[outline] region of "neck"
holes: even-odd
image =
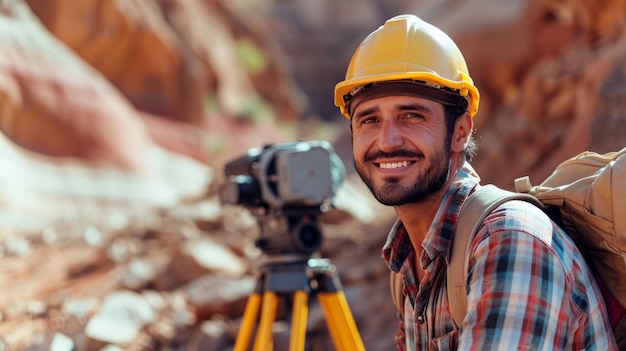
[[[463,162],[452,162],[449,178],[443,187],[434,193],[420,201],[395,207],[395,211],[403,224],[408,234],[415,252],[420,255],[422,251],[422,244],[435,217],[438,211],[445,193],[449,187],[459,169],[463,166]]]
[[[446,189],[447,189],[447,184],[439,191],[433,194],[426,199],[418,202],[395,207],[396,212],[407,232],[413,247],[417,254],[421,254],[422,249],[421,245],[436,214]]]

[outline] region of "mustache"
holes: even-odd
[[[400,158],[398,157],[407,158],[424,158],[424,154],[420,152],[404,150],[400,149],[401,150],[395,150],[391,152],[385,152],[380,150],[366,154],[364,160],[367,162],[371,162],[379,159],[392,158]]]

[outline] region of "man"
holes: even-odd
[[[455,43],[439,29],[410,14],[392,18],[366,38],[357,49],[349,65],[345,80],[336,85],[335,103],[350,121],[355,168],[378,202],[395,208],[398,218],[383,249],[383,256],[390,269],[402,273],[405,288],[404,313],[396,338],[398,349],[403,350],[612,350],[617,348],[609,325],[605,306],[593,277],[575,245],[540,209],[521,201],[510,201],[497,208],[486,218],[471,245],[468,271],[467,300],[468,312],[461,325],[456,325],[450,313],[445,275],[459,210],[469,195],[479,187],[480,178],[468,162],[474,151],[472,136],[473,120],[479,106],[479,93],[470,77],[464,58]]]

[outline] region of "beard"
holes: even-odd
[[[367,173],[363,165],[359,166],[355,160],[354,164],[357,172],[374,197],[382,204],[388,206],[399,206],[412,203],[416,203],[424,200],[434,193],[440,190],[445,185],[449,178],[451,165],[451,156],[450,147],[443,146],[434,153],[432,158],[415,178],[411,185],[401,185],[401,177],[385,177],[380,180],[382,184],[376,185],[372,175]],[[387,153],[380,151],[376,153],[366,155],[364,162],[378,158],[391,157],[399,157],[416,158],[423,161],[427,161],[422,153],[399,150],[392,153]]]

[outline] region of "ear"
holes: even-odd
[[[455,124],[455,130],[452,138],[451,145],[451,151],[456,152],[463,153],[469,141],[473,128],[473,120],[469,113],[465,113],[465,114],[458,118]]]

